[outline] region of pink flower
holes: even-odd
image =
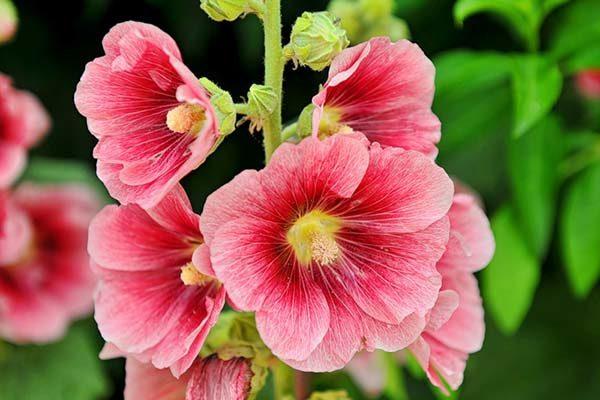
[[[434,305],[441,283],[435,264],[443,253],[449,235],[449,224],[446,216],[452,200],[453,186],[445,172],[420,153],[393,148],[383,148],[375,143],[370,146],[363,135],[334,135],[322,142],[315,138],[307,138],[296,146],[288,143],[279,147],[268,166],[261,171],[247,170],[211,195],[205,204],[202,229],[210,251],[213,267],[233,303],[242,310],[256,312],[257,328],[267,346],[278,356],[297,369],[313,371],[326,371],[342,368],[361,348],[397,351],[416,339],[424,327],[424,316]]]
[[[215,146],[220,137],[214,112],[207,95],[198,80],[182,62],[179,50],[172,38],[155,26],[136,22],[124,22],[113,27],[102,42],[106,55],[88,63],[75,94],[75,102],[79,112],[88,118],[88,128],[99,140],[94,150],[94,157],[98,159],[97,172],[112,196],[123,204],[136,203],[146,208],[156,205],[183,177],[203,163]]]
[[[461,384],[468,355],[479,350],[482,346],[484,335],[484,328],[483,310],[477,282],[473,272],[485,267],[492,258],[494,251],[494,241],[487,218],[479,206],[475,197],[466,193],[457,193],[449,214],[451,226],[450,237],[446,251],[438,264],[438,269],[442,275],[442,288],[436,305],[432,311],[425,331],[417,341],[409,347],[411,351],[426,372],[432,384],[447,392],[440,377],[455,391]]]
[[[436,143],[440,140],[440,122],[431,110],[434,91],[434,66],[417,45],[405,40],[392,44],[388,38],[380,37],[347,49],[335,58],[329,70],[329,78],[322,90],[313,99],[313,103],[316,107],[313,114],[313,136],[325,137],[338,132],[359,131],[366,135],[370,141],[379,143],[383,146],[400,147],[409,150],[415,150],[433,157],[437,155]]]
[[[576,84],[579,91],[585,96],[592,99],[600,99],[600,69],[590,69],[578,73],[576,77]]]
[[[91,311],[93,289],[96,282],[89,268],[89,261],[86,249],[87,227],[98,207],[97,199],[87,188],[79,186],[37,186],[26,184],[17,189],[7,210],[5,237],[0,240],[0,249],[3,253],[0,258],[0,337],[17,343],[28,342],[44,343],[60,338],[71,320],[85,315]],[[6,240],[13,245],[13,249],[1,243]],[[10,252],[4,252],[7,247]]]
[[[94,219],[90,226],[90,235],[88,249],[100,281],[95,300],[96,309],[95,316],[100,331],[104,338],[115,345],[123,352],[134,356],[144,362],[150,361],[158,368],[170,368],[175,376],[179,376],[188,369],[196,357],[210,329],[214,324],[224,304],[225,294],[223,287],[214,279],[206,247],[200,230],[200,219],[192,210],[188,199],[182,187],[178,185],[156,207],[146,210],[134,204],[125,206],[106,206]]]
[[[27,150],[38,142],[49,129],[50,125],[50,119],[40,102],[30,93],[13,88],[10,78],[0,73],[0,189],[8,187],[20,174],[26,163]]]
[[[174,378],[168,370],[160,370],[155,368],[150,364],[144,364],[132,358],[128,358],[126,364],[126,384],[124,396],[125,400],[242,400],[247,399],[250,392],[250,382],[253,376],[250,366],[250,361],[242,358],[235,358],[225,361],[214,356],[204,359],[198,359],[188,371],[178,379]]]

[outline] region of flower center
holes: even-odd
[[[196,104],[184,103],[170,110],[167,114],[166,119],[166,123],[169,129],[174,132],[196,136],[200,133],[204,124],[206,117],[204,108]]]
[[[336,241],[336,235],[341,227],[341,222],[339,218],[330,215],[320,210],[313,210],[297,219],[289,229],[286,235],[286,240],[292,248],[297,258],[301,265],[308,266],[313,261],[322,266],[328,266],[333,264],[341,255],[341,250]]]
[[[183,267],[181,269],[180,278],[186,286],[202,286],[211,282],[213,278],[198,271],[192,263],[188,263]]]
[[[346,125],[341,122],[342,117],[342,113],[338,110],[334,108],[328,107],[324,107],[319,126],[319,131],[318,136],[320,139],[324,139],[338,133],[350,133],[354,131],[350,126]]]

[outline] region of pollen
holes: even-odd
[[[198,271],[192,263],[188,263],[183,267],[181,269],[180,278],[186,286],[202,286],[212,281],[213,278]]]
[[[296,219],[289,229],[286,235],[287,242],[292,248],[299,263],[304,266],[309,266],[313,261],[321,266],[328,266],[333,264],[341,255],[341,250],[338,245],[336,240],[336,236],[341,227],[341,220],[336,217],[319,210],[313,210]]]
[[[200,133],[206,119],[205,109],[200,106],[195,104],[186,103],[178,106],[172,109],[167,113],[166,120],[166,124],[170,130],[174,132],[196,136]]]
[[[339,134],[352,133],[353,129],[349,126],[342,123],[342,113],[338,110],[334,108],[329,107],[325,107],[323,111],[319,125],[319,130],[318,137],[322,140],[335,134]]]

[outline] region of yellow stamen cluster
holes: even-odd
[[[323,111],[319,125],[319,131],[318,135],[320,139],[324,139],[331,136],[335,134],[340,134],[349,133],[353,132],[352,128],[342,123],[341,122],[342,115],[340,111],[330,107],[325,107]]]
[[[190,286],[196,285],[198,286],[202,286],[212,281],[213,278],[198,271],[192,263],[189,263],[182,267],[181,270],[180,278],[185,285]]]
[[[336,235],[341,227],[341,223],[340,219],[336,217],[319,210],[313,210],[297,219],[289,229],[286,235],[287,242],[292,248],[298,261],[301,265],[308,266],[314,261],[321,266],[327,266],[331,265],[341,257],[341,251],[336,241]]]
[[[172,109],[167,113],[166,122],[168,128],[174,132],[196,136],[200,133],[204,124],[206,117],[204,108],[196,104],[184,103]]]

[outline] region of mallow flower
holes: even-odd
[[[600,69],[590,69],[579,72],[576,76],[575,81],[578,89],[581,94],[591,99],[600,99]]]
[[[384,147],[390,146],[419,151],[433,158],[437,155],[436,145],[441,138],[440,122],[431,109],[434,92],[434,81],[435,69],[432,63],[417,45],[405,40],[392,43],[387,37],[378,37],[343,51],[334,59],[329,71],[328,79],[320,92],[313,97],[314,110],[312,127],[314,136],[322,138],[341,132],[357,131],[363,133],[370,141],[379,143]]]
[[[424,328],[427,315],[435,304],[441,284],[441,276],[435,268],[449,239],[448,211],[452,201],[453,185],[446,173],[429,158],[417,152],[371,144],[361,134],[335,135],[324,140],[310,137],[295,145],[286,142],[277,149],[268,165],[262,171],[246,170],[208,197],[202,215],[202,231],[210,250],[210,258],[216,275],[225,287],[232,303],[238,309],[256,312],[257,329],[265,343],[274,354],[296,369],[307,371],[327,371],[342,368],[360,349],[398,351],[416,340]]]
[[[0,338],[17,343],[43,343],[59,339],[64,333],[70,322],[91,312],[95,279],[89,268],[89,258],[86,251],[88,224],[100,206],[94,193],[85,187],[72,185],[60,186],[40,186],[24,183],[11,194],[5,209],[4,228],[0,228],[0,315]]]
[[[50,119],[39,100],[31,93],[14,88],[9,77],[0,73],[0,189],[7,188],[20,175],[26,163],[27,150],[36,144],[46,134],[50,127]]]
[[[153,25],[130,21],[115,25],[104,38],[103,45],[106,54],[88,63],[75,94],[75,103],[80,113],[87,117],[89,130],[99,139],[93,153],[97,161],[97,173],[113,197],[123,204],[135,203],[147,208],[154,206],[186,175],[200,165],[214,149],[221,136],[215,114],[208,95],[195,76],[183,63],[179,49],[171,37]]]
[[[194,362],[210,329],[215,323],[225,301],[224,287],[214,277],[204,240],[200,230],[200,218],[194,213],[182,187],[178,185],[154,207],[146,210],[135,204],[119,206],[113,205],[107,206],[95,217],[90,226],[88,248],[99,283],[95,298],[95,316],[99,330],[106,341],[112,343],[122,352],[143,362],[151,362],[157,369],[169,368],[176,377],[182,375]]]

